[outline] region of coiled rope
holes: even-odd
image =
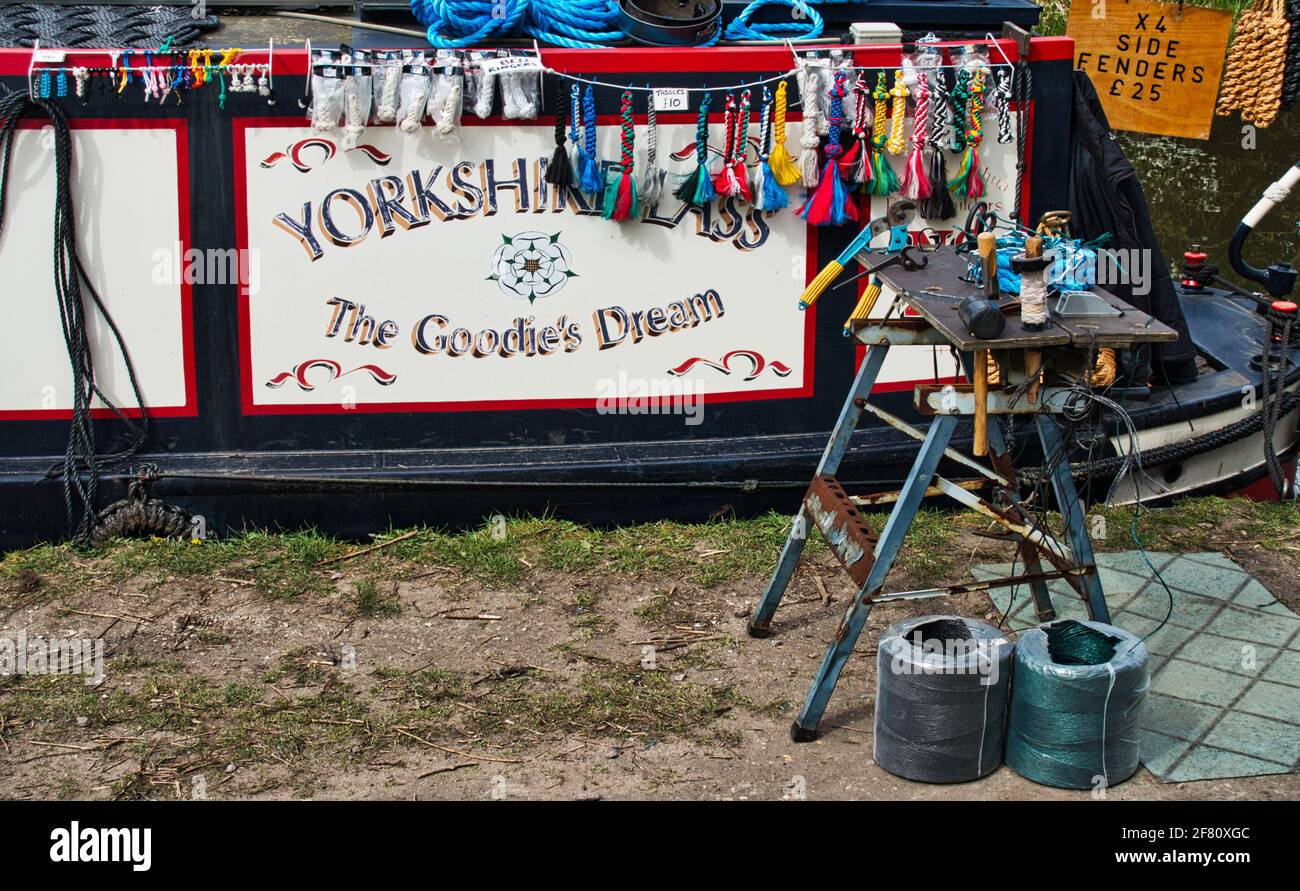
[[[1019,774],[1036,782],[1060,788],[1085,789],[1122,782],[1136,771],[1139,761],[1140,718],[1149,682],[1146,647],[1138,638],[1121,629],[1098,622],[1065,621],[1021,632],[1015,648],[1015,671],[1007,731],[1006,763]]]
[[[927,782],[962,782],[977,779],[995,770],[1001,761],[1013,645],[995,627],[960,617],[926,616],[898,621],[883,632],[878,646],[877,685],[874,725],[874,757],[883,769],[904,778]]]
[[[531,37],[556,46],[575,48],[592,48],[605,46],[625,40],[627,35],[619,28],[618,0],[410,0],[412,14],[426,27],[429,42],[437,48],[456,49],[486,45],[503,38]],[[752,0],[725,29],[726,39],[772,41],[821,37],[826,26],[823,19],[810,0]],[[785,21],[770,23],[752,22],[754,14],[765,7],[783,7],[790,11]],[[703,46],[715,45],[725,33],[719,28]],[[851,0],[817,0],[821,4],[855,2]]]
[[[504,38],[529,37],[557,46],[573,48],[596,48],[623,40],[626,36],[618,26],[618,6],[616,0],[411,0],[411,12],[427,29],[428,40],[435,48],[454,49],[485,45]]]
[[[55,199],[53,243],[54,286],[59,316],[72,373],[72,413],[68,443],[62,462],[47,474],[51,477],[62,477],[66,512],[74,541],[82,545],[90,544],[95,522],[99,469],[126,461],[141,448],[148,434],[148,416],[132,361],[121,333],[87,274],[77,251],[76,216],[71,189],[72,167],[72,141],[66,118],[57,104],[15,92],[0,99],[0,231],[4,225],[13,142],[21,117],[40,114],[50,119],[54,133]],[[128,418],[104,392],[95,380],[95,363],[88,326],[89,316],[86,295],[102,319],[122,357],[134,401],[140,412],[139,422]],[[99,455],[92,418],[92,405],[107,407],[125,427],[127,445],[119,452]]]

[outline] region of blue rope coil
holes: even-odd
[[[788,39],[813,38],[821,36],[824,29],[824,21],[812,4],[803,0],[753,0],[726,28],[725,35],[728,40],[752,40],[775,41]],[[750,19],[755,12],[766,6],[790,7],[791,20],[787,22],[769,23],[751,23]],[[838,0],[838,2],[849,2],[849,0]]]
[[[411,12],[427,29],[427,36],[432,46],[442,49],[455,49],[488,45],[501,39],[526,36],[558,46],[573,48],[597,48],[622,40],[625,36],[618,26],[617,0],[411,0]]]
[[[618,25],[618,0],[409,0],[412,12],[426,29],[430,44],[441,49],[457,49],[489,45],[503,38],[531,37],[556,46],[574,48],[600,48],[623,40],[627,37]],[[820,37],[825,29],[824,21],[810,0],[753,0],[725,29],[725,39],[772,41]],[[758,24],[750,21],[757,10],[770,6],[790,8],[790,21]],[[714,46],[724,34],[719,28],[702,46]],[[822,4],[855,2],[851,0],[817,0]]]

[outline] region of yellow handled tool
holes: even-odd
[[[889,206],[887,215],[873,220],[858,233],[834,261],[829,262],[806,287],[799,301],[799,309],[805,309],[813,304],[840,274],[857,253],[867,248],[873,238],[886,232],[890,232],[890,240],[886,250],[890,252],[900,251],[908,245],[908,227],[915,218],[916,203],[906,200],[898,200]]]

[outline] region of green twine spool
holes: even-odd
[[[1024,631],[1017,641],[1007,736],[1006,763],[1020,775],[1044,785],[1073,789],[1092,789],[1104,782],[1107,787],[1122,782],[1135,772],[1139,763],[1140,718],[1149,682],[1146,647],[1138,638],[1121,629],[1098,622],[1066,621]]]

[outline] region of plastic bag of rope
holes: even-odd
[[[1007,731],[1006,764],[1029,780],[1060,788],[1083,789],[1114,785],[1132,776],[1139,764],[1140,721],[1149,684],[1148,654],[1142,641],[1125,630],[1099,622],[1069,620],[1022,631],[1016,645],[1012,696]],[[1049,631],[1058,639],[1049,651]]]
[[[986,775],[1000,766],[1013,645],[1001,631],[984,623],[959,617],[931,615],[903,620],[887,628],[879,640],[874,730],[874,758],[883,769],[908,779],[941,783],[971,781]]]

